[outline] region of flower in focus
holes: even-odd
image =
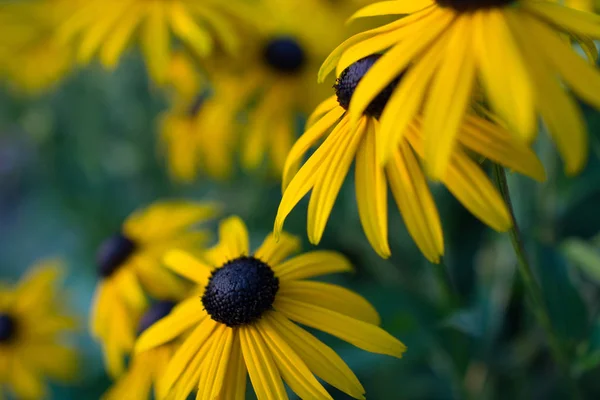
[[[183,301],[167,316],[144,332],[136,344],[136,352],[147,351],[177,338],[186,331],[192,330],[174,354],[164,373],[162,386],[171,399],[185,399],[192,390],[198,388],[197,399],[245,398],[247,372],[259,399],[288,399],[283,381],[302,399],[332,399],[314,375],[358,400],[364,398],[364,389],[343,360],[329,347],[292,321],[327,332],[368,351],[400,357],[405,350],[404,345],[379,327],[379,315],[365,299],[339,286],[306,280],[324,274],[351,270],[351,265],[339,254],[326,251],[315,251],[287,259],[290,254],[298,250],[300,240],[284,233],[277,242],[273,235],[268,236],[254,254],[250,254],[248,233],[244,224],[238,217],[231,217],[220,224],[220,242],[205,253],[205,259],[195,258],[185,251],[175,250],[167,253],[165,262],[172,270],[196,283],[199,294]]]
[[[156,203],[131,215],[124,223],[121,231],[106,240],[100,247],[97,258],[98,275],[100,280],[96,288],[90,323],[90,329],[93,336],[100,340],[103,348],[107,370],[111,376],[116,377],[124,372],[124,356],[131,351],[135,339],[136,323],[148,306],[146,292],[156,299],[178,299],[188,286],[162,266],[161,259],[166,250],[175,247],[180,248],[196,247],[205,243],[209,237],[208,232],[191,229],[193,225],[204,222],[216,215],[216,207],[209,204],[173,201]]]
[[[154,387],[154,398],[159,399],[163,398],[160,389],[157,385],[164,373],[166,366],[170,359],[176,346],[172,343],[166,343],[162,345],[134,355],[130,361],[127,372],[102,396],[103,400],[120,400],[124,399],[133,400],[148,400]],[[149,310],[142,316],[138,328],[140,334],[170,313],[176,303],[169,301],[160,301],[151,306]]]
[[[520,140],[530,143],[537,132],[536,116],[541,117],[564,159],[566,172],[574,175],[584,167],[588,153],[588,139],[582,112],[568,89],[584,101],[600,109],[600,75],[593,65],[597,52],[592,39],[600,38],[600,16],[571,9],[554,2],[531,0],[405,0],[381,2],[370,5],[357,12],[353,18],[374,16],[411,14],[386,25],[355,35],[340,45],[324,63],[320,72],[321,80],[336,66],[338,74],[356,61],[373,54],[384,53],[358,86],[349,106],[350,121],[353,127],[376,96],[405,70],[409,70],[394,91],[381,115],[381,137],[378,141],[380,163],[388,161],[414,116],[422,112],[423,152],[426,170],[433,178],[443,180],[453,156],[455,144],[473,98],[474,88],[481,92],[492,110]],[[591,59],[589,64],[572,49],[562,36],[567,36],[580,43]]]
[[[86,64],[97,53],[103,65],[108,68],[114,67],[128,44],[133,41],[138,41],[148,66],[150,76],[158,83],[163,83],[172,53],[172,43],[174,38],[200,57],[206,57],[212,53],[217,44],[231,53],[237,49],[238,40],[233,34],[232,21],[240,13],[235,13],[234,5],[215,0],[190,1],[182,0],[124,0],[118,1],[90,0],[85,2],[74,2],[70,14],[59,27],[58,36],[61,40],[67,42],[76,39],[78,60]]]
[[[21,2],[0,5],[0,31],[3,39],[0,45],[0,77],[4,77],[19,90],[29,94],[33,94],[42,91],[55,84],[69,72],[73,65],[73,52],[70,47],[60,43],[53,36],[56,23],[62,16],[55,10],[51,1],[37,0],[28,2]]]
[[[369,56],[354,63],[343,72],[335,85],[336,95],[324,101],[310,118],[309,128],[293,147],[286,161],[283,182],[284,193],[278,211],[274,228],[276,234],[281,232],[286,217],[301,199],[312,189],[308,210],[308,238],[314,245],[319,243],[342,184],[354,159],[356,196],[360,219],[365,233],[374,250],[382,257],[389,257],[387,213],[387,200],[388,184],[410,234],[428,260],[438,262],[444,251],[444,247],[440,219],[420,163],[425,158],[424,119],[417,115],[405,126],[401,141],[393,144],[391,160],[383,167],[378,160],[378,144],[382,129],[378,120],[396,88],[406,78],[400,77],[387,87],[370,103],[355,126],[346,111],[361,80],[377,62],[379,56]],[[507,231],[511,226],[511,218],[501,196],[470,153],[476,153],[538,180],[545,180],[544,168],[535,155],[526,145],[512,139],[508,131],[472,113],[468,113],[459,128],[458,144],[454,147],[443,183],[463,205],[482,221],[498,231]],[[325,136],[324,141],[298,172],[298,166],[307,151]]]
[[[4,282],[0,288],[0,397],[4,398],[3,393],[9,392],[19,399],[26,400],[41,399],[47,397],[45,378],[66,382],[73,380],[77,370],[77,356],[75,350],[62,342],[64,334],[75,329],[77,325],[74,318],[66,314],[57,289],[57,281],[61,275],[61,263],[54,260],[42,261],[32,268],[14,288]]]

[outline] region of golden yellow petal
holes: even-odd
[[[315,277],[331,273],[354,271],[351,263],[341,254],[331,251],[312,251],[300,255],[288,260],[281,264],[273,266],[274,271],[276,276],[283,281],[295,280]]]

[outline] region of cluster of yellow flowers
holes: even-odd
[[[600,74],[595,66],[599,54],[593,41],[600,38],[600,17],[549,0],[412,0],[376,1],[186,0],[38,0],[1,7],[0,24],[9,39],[0,48],[0,76],[28,92],[44,89],[75,68],[96,59],[107,69],[115,68],[124,52],[133,45],[140,48],[153,84],[167,91],[171,107],[159,118],[160,144],[174,179],[190,183],[201,173],[224,180],[234,174],[237,155],[243,169],[260,169],[282,181],[282,198],[272,232],[255,252],[251,252],[246,227],[236,216],[221,220],[218,245],[208,248],[209,232],[194,227],[218,216],[218,206],[186,202],[157,203],[132,215],[117,234],[105,241],[98,254],[98,285],[89,329],[103,346],[107,370],[117,381],[105,396],[109,399],[147,399],[153,387],[157,399],[184,399],[196,389],[198,399],[244,399],[247,373],[259,399],[287,399],[283,381],[303,399],[331,398],[315,376],[355,398],[364,398],[364,390],[348,366],[329,347],[293,322],[320,329],[367,351],[400,357],[406,347],[379,327],[379,315],[365,299],[338,286],[306,280],[326,273],[351,271],[350,263],[336,252],[314,251],[290,258],[299,248],[299,239],[282,231],[286,217],[310,191],[307,232],[310,242],[318,245],[342,185],[353,162],[359,216],[368,242],[381,257],[388,257],[388,186],[410,234],[426,258],[437,264],[444,255],[442,224],[427,181],[439,181],[473,214],[496,231],[508,231],[515,224],[504,195],[489,179],[482,160],[544,182],[545,170],[532,148],[542,122],[561,154],[568,175],[583,170],[588,156],[588,139],[584,119],[575,97],[600,110]],[[15,392],[35,398],[40,394],[39,381],[16,374],[12,379]],[[12,338],[11,324],[0,309],[0,361],[6,336]],[[362,20],[356,34],[345,23],[345,19]],[[591,4],[572,3],[573,7],[589,9]],[[586,58],[578,55],[573,46],[580,46]],[[305,132],[296,140],[297,129]],[[304,123],[300,117],[312,113]]]

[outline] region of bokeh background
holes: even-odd
[[[215,181],[202,175],[191,184],[174,183],[166,173],[165,161],[157,149],[159,114],[168,108],[167,94],[150,81],[140,53],[128,50],[115,71],[105,71],[97,62],[76,70],[40,94],[25,93],[6,76],[0,85],[0,279],[13,282],[37,259],[60,255],[68,265],[65,294],[72,309],[79,315],[83,327],[75,339],[83,360],[80,377],[72,386],[53,386],[54,399],[98,399],[110,383],[103,369],[99,347],[87,334],[87,316],[96,279],[95,251],[101,241],[115,232],[127,214],[156,200],[174,198],[217,200],[225,205],[225,214],[238,214],[246,221],[256,246],[271,229],[281,194],[279,182],[264,170],[246,172],[237,166],[231,181]],[[395,208],[390,211],[390,243],[394,256],[384,261],[372,251],[361,230],[355,199],[352,176],[348,176],[319,247],[344,252],[357,266],[354,274],[330,278],[364,295],[381,313],[384,327],[409,347],[402,360],[369,354],[325,335],[318,335],[334,348],[359,376],[370,399],[561,399],[569,397],[548,352],[545,337],[527,306],[508,235],[494,233],[473,217],[443,188],[433,186],[443,223],[447,252],[442,266],[426,263],[407,233]],[[575,178],[565,177],[554,149],[543,134],[535,145],[548,171],[548,182],[541,184],[511,174],[509,181],[515,209],[528,253],[542,286],[555,331],[568,348],[571,367],[578,378],[586,398],[600,398],[600,235],[600,113],[585,109],[592,142],[590,162],[584,172]],[[305,239],[306,203],[302,203],[286,221],[286,230],[303,237],[306,250],[311,247]],[[456,293],[450,296],[439,284],[435,274],[449,273]],[[328,387],[336,400],[345,396]],[[298,115],[298,135],[302,127],[302,115]]]

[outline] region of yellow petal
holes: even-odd
[[[284,232],[282,232],[277,240],[272,233],[268,235],[260,247],[255,252],[254,256],[271,266],[275,266],[292,254],[300,250],[301,244],[300,239],[296,236],[290,235]]]
[[[110,32],[123,16],[132,11],[128,9],[127,4],[121,3],[115,3],[109,7],[105,7],[102,18],[97,20],[82,36],[81,44],[78,50],[77,58],[80,63],[88,63],[96,51],[108,35],[114,33]]]
[[[376,137],[378,133],[378,123],[374,120],[370,120],[367,125],[367,131],[364,138],[358,148],[355,167],[355,180],[356,196],[359,214],[363,229],[373,249],[383,258],[388,258],[391,254],[388,242],[387,207],[387,186],[383,168],[378,164],[376,152]]]
[[[600,38],[600,16],[590,13],[572,9],[556,3],[551,2],[529,1],[519,5],[529,11],[552,26],[558,27],[558,29],[572,31],[582,35],[589,36],[596,39]]]
[[[309,278],[337,272],[348,272],[354,270],[349,261],[341,254],[331,251],[314,251],[300,255],[288,260],[281,264],[273,266],[276,276],[283,281],[294,280]]]
[[[339,103],[337,99],[337,95],[334,94],[325,100],[320,103],[313,111],[309,116],[305,125],[305,130],[307,130],[313,126],[316,122],[322,118],[331,111],[339,106]]]
[[[183,342],[181,346],[177,349],[168,365],[163,378],[161,384],[165,391],[169,390],[188,368],[196,370],[193,376],[199,377],[195,382],[191,382],[193,386],[198,384],[200,375],[196,365],[189,365],[200,353],[202,361],[206,358],[206,356],[213,346],[214,340],[213,333],[219,324],[207,316],[198,325],[192,332]],[[189,391],[184,395],[187,397]],[[158,325],[154,323],[153,327]],[[188,379],[192,377],[188,375]]]
[[[35,371],[29,368],[25,365],[24,361],[17,358],[12,359],[11,367],[9,372],[10,376],[9,381],[14,392],[19,399],[41,399],[46,397],[46,389],[41,376],[38,376]]]
[[[444,176],[455,145],[455,139],[470,100],[471,91],[475,75],[475,68],[474,55],[472,49],[472,14],[466,14],[458,18],[451,31],[444,57],[434,79],[424,111],[423,130],[425,153],[425,166],[428,173],[434,179],[441,180]]]
[[[482,155],[491,160],[539,181],[544,181],[546,178],[544,167],[533,151],[524,143],[520,141],[504,128],[487,120],[474,115],[467,115],[458,139],[466,147]]]
[[[293,145],[287,156],[283,172],[282,189],[285,191],[297,171],[298,164],[304,156],[306,152],[320,140],[325,134],[341,117],[346,111],[340,106],[334,108],[310,127]]]
[[[105,68],[114,68],[118,61],[126,46],[131,39],[132,34],[140,22],[143,14],[138,4],[132,4],[130,11],[121,16],[120,23],[114,29],[104,43],[100,51],[100,60]]]
[[[391,1],[381,1],[364,7],[355,13],[349,20],[367,17],[390,15],[412,14],[433,4],[432,0],[412,0],[408,1],[402,0],[395,0]]]
[[[566,172],[570,174],[576,174],[584,167],[588,156],[588,139],[582,114],[578,106],[572,97],[566,93],[557,80],[555,72],[543,58],[538,56],[539,52],[539,43],[530,33],[530,20],[510,11],[506,11],[508,21],[514,34],[522,48],[522,54],[530,71],[530,75],[536,90],[536,104],[564,160]]]
[[[167,267],[178,274],[198,284],[203,286],[207,285],[212,271],[212,267],[202,262],[192,255],[187,252],[180,250],[172,250],[167,253],[164,258],[164,262]]]
[[[314,305],[331,310],[336,312],[371,324],[380,325],[380,319],[379,315],[373,306],[365,299],[359,295],[343,287],[327,283],[308,281],[294,281],[290,282],[282,282],[277,296],[283,296],[290,299]]]
[[[367,121],[367,117],[361,119],[355,130],[344,132],[337,147],[333,148],[331,152],[319,170],[313,190],[309,201],[307,231],[310,242],[315,245],[319,243],[335,201],[355,155],[360,142],[364,137]]]
[[[232,384],[229,382],[225,383],[226,372],[233,343],[233,334],[234,330],[220,323],[213,334],[214,338],[214,344],[211,348],[206,358],[205,363],[202,367],[202,371],[198,388],[198,393],[195,399],[208,400],[217,399],[224,386]]]
[[[384,354],[400,358],[406,349],[402,343],[382,329],[374,325],[313,305],[291,300],[284,298],[277,298],[274,305],[276,310],[281,312],[289,318],[304,325],[326,332],[352,344],[364,350],[380,354]]]
[[[220,245],[222,245],[221,251],[223,252],[223,257],[228,261],[244,256],[249,256],[249,239],[246,227],[243,221],[238,216],[234,216],[226,219],[222,222],[219,227]]]
[[[246,390],[247,370],[243,359],[239,335],[239,332],[235,331],[233,341],[232,348],[229,361],[225,379],[226,384],[223,388],[222,397],[226,400],[245,400]]]
[[[256,324],[256,328],[260,333],[265,344],[268,348],[283,378],[289,387],[302,399],[332,399],[331,397],[323,387],[317,380],[303,361],[286,342],[284,338],[280,336],[276,330],[265,317]]]
[[[136,343],[135,348],[136,354],[165,343],[177,337],[188,329],[206,319],[210,319],[204,310],[200,298],[196,297],[192,297],[183,301],[174,308],[169,315],[163,318],[155,323],[141,334]]]
[[[170,37],[166,18],[167,16],[164,7],[171,6],[160,2],[151,2],[148,7],[148,14],[145,23],[142,28],[141,39],[141,44],[148,66],[148,70],[150,75],[157,83],[163,83],[168,66],[170,49]]]
[[[348,122],[346,118],[343,118],[327,138],[311,156],[301,168],[288,185],[285,190],[279,206],[274,225],[274,232],[276,236],[281,233],[285,219],[296,205],[313,187],[316,181],[318,172],[331,156],[331,153],[338,147],[340,142],[349,134],[346,129]]]
[[[334,351],[311,334],[290,321],[280,313],[276,312],[267,314],[264,318],[269,321],[281,336],[285,338],[290,347],[295,351],[306,364],[313,373],[331,385],[351,396],[357,399],[364,399],[364,389],[354,374],[342,359]]]
[[[190,17],[189,12],[184,5],[186,3],[180,2],[172,2],[169,6],[170,16],[170,21],[173,31],[177,36],[200,56],[206,56],[212,51],[213,41],[209,34],[198,26],[194,20]]]
[[[349,112],[353,122],[357,121],[377,95],[415,60],[418,55],[423,51],[444,32],[453,19],[453,14],[434,7],[435,11],[426,17],[417,20],[413,23],[402,28],[405,38],[389,50],[379,59],[375,63],[359,82],[352,97],[349,108]],[[357,60],[348,59],[345,64],[339,64],[338,68],[344,68],[347,63],[352,63]],[[402,19],[410,19],[412,15]],[[417,36],[420,40],[412,40]]]
[[[476,13],[473,19],[475,30],[473,35],[474,49],[477,56],[477,61],[482,77],[482,83],[485,89],[493,110],[515,131],[525,139],[531,141],[534,137],[537,128],[534,101],[533,90],[526,66],[503,15],[501,10]],[[495,43],[494,47],[489,45]]]
[[[253,325],[239,327],[240,339],[243,357],[250,376],[251,381],[258,400],[283,400],[288,399],[280,374],[267,346],[264,342],[261,336]]]
[[[409,233],[426,258],[433,263],[438,263],[444,252],[444,244],[440,218],[422,169],[411,148],[406,142],[402,141],[397,147],[396,151],[386,168],[389,184],[399,210]]]

